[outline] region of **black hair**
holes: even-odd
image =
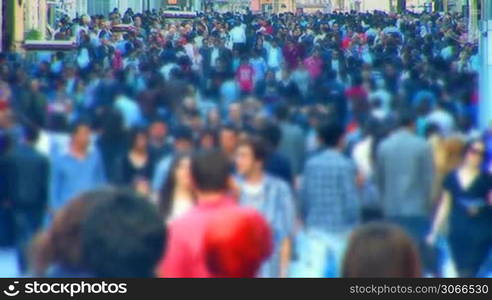
[[[277,125],[272,122],[266,122],[259,130],[258,132],[260,137],[264,140],[271,149],[272,151],[276,149],[278,146],[280,142],[282,137],[282,133],[278,125]]]
[[[173,134],[175,141],[180,140],[184,140],[192,142],[193,140],[193,133],[191,129],[189,127],[185,126],[179,126],[174,130]]]
[[[411,126],[415,124],[415,113],[411,110],[405,110],[407,111],[400,112],[399,115],[399,123],[400,127],[407,127]]]
[[[72,135],[72,136],[82,127],[86,127],[91,128],[91,124],[88,121],[84,120],[79,120],[81,121],[77,121],[70,126],[70,135]]]
[[[104,141],[112,142],[112,141],[116,142],[120,142],[127,138],[126,131],[124,127],[124,122],[122,114],[117,110],[109,110],[103,114],[101,122],[101,132],[100,139]]]
[[[106,197],[105,201],[95,204],[82,224],[82,241],[83,255],[87,270],[97,277],[127,278],[144,277],[153,277],[154,270],[164,250],[166,233],[160,217],[156,209],[151,203],[128,190],[117,190],[109,189],[99,191],[100,194]]]
[[[161,214],[162,219],[166,220],[170,215],[173,203],[173,198],[175,190],[176,184],[175,172],[179,165],[184,159],[189,158],[189,155],[180,154],[176,156],[173,160],[166,177],[166,179],[159,193],[159,201],[158,205],[160,216]]]
[[[49,116],[47,126],[50,131],[59,132],[67,132],[68,130],[68,123],[67,116],[61,113],[56,113]]]
[[[250,147],[253,153],[254,157],[255,160],[263,162],[266,160],[269,154],[268,148],[264,140],[259,137],[252,137],[242,141],[239,145],[240,146],[245,146]]]
[[[203,139],[204,137],[209,136],[211,137],[216,148],[219,143],[218,133],[216,129],[214,128],[207,128],[203,130],[200,133],[198,144],[200,145],[197,146],[201,146],[200,144]]]
[[[228,183],[232,168],[230,163],[226,155],[220,151],[216,150],[198,151],[192,158],[191,171],[194,182],[197,188],[202,191],[214,192],[227,190],[228,186]]]
[[[135,145],[137,140],[140,135],[144,135],[144,136],[148,137],[148,135],[147,131],[143,128],[134,128],[130,133],[130,149],[131,149],[136,146]]]
[[[324,145],[328,147],[336,147],[340,141],[344,134],[344,130],[343,128],[338,122],[330,121],[320,125],[317,131],[319,137]]]
[[[222,126],[221,125],[220,131],[231,131],[236,135],[238,135],[240,132],[239,128],[231,123],[228,123]]]

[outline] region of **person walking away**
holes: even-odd
[[[429,229],[429,219],[432,194],[432,184],[434,176],[433,157],[431,147],[426,141],[415,134],[415,119],[413,113],[401,113],[399,128],[382,141],[377,151],[375,178],[381,197],[383,214],[386,219],[403,227],[418,243],[424,263],[424,267],[427,272],[433,272],[434,269],[432,255],[429,248],[425,246],[425,236]]]

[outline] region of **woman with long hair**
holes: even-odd
[[[125,154],[128,144],[128,134],[124,127],[122,114],[115,110],[111,110],[104,113],[101,118],[101,127],[100,134],[97,140],[96,144],[102,156],[107,178],[110,183],[116,183],[120,175],[119,164]]]
[[[445,223],[449,220],[449,232],[448,237],[453,259],[460,277],[475,277],[486,259],[492,246],[492,177],[483,170],[483,159],[485,152],[484,143],[480,140],[469,142],[464,149],[461,165],[445,177],[442,196],[431,232],[427,239],[428,243],[434,244]]]
[[[192,190],[191,171],[191,159],[189,155],[183,155],[175,158],[172,164],[168,175],[159,197],[159,209],[163,218],[166,223],[175,219],[188,211],[195,204],[195,198]]]
[[[121,176],[122,174],[121,183],[124,184],[129,184],[135,187],[135,189],[144,194],[148,194],[149,188],[149,183],[153,175],[154,161],[149,150],[148,137],[146,130],[136,130],[132,132],[130,143],[130,148],[126,156],[124,156],[122,161]]]

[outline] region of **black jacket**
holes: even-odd
[[[14,148],[9,155],[9,174],[11,187],[10,194],[10,200],[15,209],[24,209],[28,210],[45,209],[48,200],[49,164],[48,159],[34,149],[32,146],[21,144]]]

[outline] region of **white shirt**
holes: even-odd
[[[214,47],[212,50],[211,55],[211,61],[210,63],[211,67],[215,67],[217,63],[217,59],[219,58],[219,49]]]
[[[236,26],[230,31],[230,35],[232,43],[246,43],[246,36],[245,29],[241,26]]]
[[[193,202],[189,199],[183,199],[174,199],[172,206],[171,211],[166,221],[168,224],[173,221],[177,219],[183,215],[190,210],[193,206]]]
[[[370,137],[368,137],[363,140],[355,145],[352,156],[357,166],[359,171],[366,177],[371,177],[373,173],[373,169],[371,161],[371,156],[373,139]]]
[[[282,55],[281,50],[279,47],[275,48],[271,47],[267,53],[267,61],[268,67],[273,68],[279,68],[282,60]]]

